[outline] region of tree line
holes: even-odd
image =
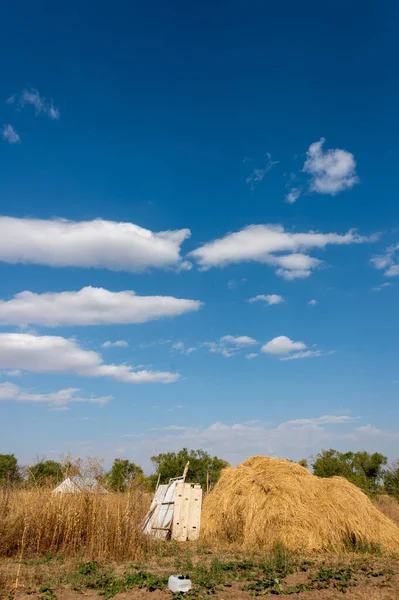
[[[89,471],[100,483],[115,491],[125,492],[132,484],[141,484],[153,491],[158,483],[166,483],[172,478],[182,475],[185,465],[189,460],[190,464],[187,481],[199,483],[206,489],[212,488],[218,480],[223,469],[229,466],[227,462],[200,449],[188,451],[187,447],[177,452],[164,453],[151,457],[155,472],[147,477],[140,466],[126,459],[116,458],[109,471],[104,471],[98,461],[92,461]],[[303,459],[298,464],[310,469],[317,477],[328,477],[339,476],[344,477],[370,495],[386,493],[399,499],[399,459],[389,466],[387,457],[379,453],[369,453],[364,451],[343,453],[336,450],[324,450],[309,460]],[[87,471],[80,461],[65,460],[61,462],[50,460],[39,460],[30,467],[21,467],[13,454],[0,454],[0,485],[48,486],[55,486],[69,476],[87,475]]]

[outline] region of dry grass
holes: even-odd
[[[372,548],[390,552],[399,552],[399,528],[376,508],[363,492],[343,478],[320,479],[314,476],[305,468],[282,459],[263,457],[252,457],[238,467],[225,469],[217,485],[204,501],[202,519],[202,532],[206,540],[232,541],[236,540],[248,547],[258,547],[269,551],[278,544],[295,551],[342,551],[349,548]]]
[[[139,486],[131,488],[128,493],[92,494],[52,494],[50,490],[39,489],[29,490],[0,490],[0,556],[19,557],[43,556],[47,553],[61,553],[65,556],[74,556],[78,555],[95,560],[135,560],[145,552],[149,542],[140,532],[140,524],[149,506],[151,496]]]
[[[377,508],[385,515],[392,520],[395,524],[399,526],[399,503],[394,497],[386,495],[381,495],[376,499],[374,503]]]

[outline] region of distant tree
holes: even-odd
[[[0,454],[0,485],[4,485],[12,483],[18,483],[21,479],[20,468],[19,468],[17,459],[14,454]]]
[[[324,450],[317,455],[312,465],[314,474],[321,477],[343,476],[366,492],[376,492],[384,475],[384,467],[387,463],[387,458],[379,453],[375,453],[371,454],[364,451],[342,453],[336,450],[331,449],[329,450]]]
[[[124,459],[116,458],[113,463],[111,470],[109,471],[107,479],[110,486],[114,491],[125,491],[133,481],[142,480],[144,479],[144,474],[142,468],[134,463]]]
[[[301,467],[302,466],[307,469],[309,468],[308,461],[307,459],[302,459],[298,461],[298,463]]]
[[[166,483],[172,478],[182,476],[186,462],[190,462],[187,480],[194,483],[199,483],[205,488],[208,482],[211,487],[217,482],[223,469],[229,466],[226,461],[216,456],[212,457],[206,452],[201,449],[188,451],[186,447],[176,453],[172,452],[150,457],[156,469],[156,473],[150,477],[153,483],[160,477],[160,483]]]
[[[28,469],[28,483],[31,485],[54,485],[62,481],[63,477],[63,470],[62,465],[58,462],[50,460],[44,460],[37,463]]]
[[[384,473],[384,490],[386,493],[395,497],[399,500],[399,460],[396,460]]]

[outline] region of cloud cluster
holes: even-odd
[[[138,296],[132,291],[113,292],[103,288],[85,287],[78,291],[38,294],[28,291],[21,292],[8,301],[0,300],[0,324],[35,325],[41,325],[49,327],[64,326],[76,326],[137,323],[142,323],[166,317],[174,317],[188,312],[197,311],[202,306],[201,302],[193,300],[176,298],[168,296]]]
[[[1,131],[3,139],[9,143],[11,146],[20,142],[20,137],[12,125],[8,124],[6,124]]]
[[[372,257],[371,262],[377,270],[384,270],[384,275],[387,277],[394,277],[399,275],[399,263],[398,259],[399,243],[387,248],[383,254]]]
[[[303,171],[311,176],[310,186],[310,190],[318,193],[325,194],[335,195],[340,192],[352,188],[359,180],[356,171],[356,162],[352,153],[342,149],[330,149],[323,152],[323,146],[326,140],[322,138],[317,142],[312,143],[309,147]]]
[[[286,194],[285,199],[285,201],[290,204],[292,204],[296,202],[300,196],[301,192],[300,188],[296,187],[294,187],[290,189],[290,191]]]
[[[283,303],[285,303],[285,301],[283,297],[279,295],[275,294],[267,295],[261,294],[256,296],[249,299],[248,302],[251,303],[260,302],[264,302],[269,305],[275,305]]]
[[[132,366],[125,365],[105,364],[99,353],[81,348],[74,339],[67,339],[60,336],[41,336],[24,333],[0,333],[0,369],[16,369],[42,373],[71,373],[86,377],[107,377],[122,382],[135,384],[144,383],[171,383],[177,381],[181,375],[176,373],[141,370],[134,370]]]
[[[182,354],[189,355],[196,351],[197,349],[198,348],[192,346],[187,348],[186,347],[184,343],[185,342],[179,341],[174,343],[173,343],[171,347],[172,351],[174,351],[178,352]]]
[[[24,218],[0,217],[0,261],[11,263],[41,264],[56,267],[74,267],[99,268],[132,272],[141,272],[150,268],[189,268],[189,263],[181,260],[180,246],[191,234],[189,229],[159,232],[155,233],[131,223],[107,221],[100,219],[89,221],[74,222],[61,219],[48,220]]]
[[[343,451],[365,449],[372,452],[381,451],[395,457],[399,450],[399,431],[379,430],[369,425],[359,425],[359,417],[353,417],[346,414],[327,415],[310,418],[296,418],[273,425],[259,421],[249,421],[232,424],[217,422],[205,427],[192,427],[179,424],[171,424],[162,430],[148,431],[141,434],[133,434],[129,436],[129,446],[126,451],[138,457],[140,464],[150,467],[147,456],[161,452],[179,450],[182,446],[191,449],[200,447],[214,455],[222,456],[232,464],[238,464],[249,456],[256,455],[281,456],[296,460],[313,455],[323,448],[333,447]]]
[[[9,382],[0,383],[0,401],[40,403],[50,406],[65,406],[72,403],[87,403],[103,405],[109,402],[114,397],[108,396],[98,397],[94,396],[84,397],[78,395],[79,388],[70,388],[59,390],[55,392],[45,393],[40,394],[25,390],[14,384]]]
[[[17,94],[12,96],[7,99],[7,104],[16,104],[18,107],[23,108],[27,105],[33,106],[35,111],[36,116],[43,114],[49,116],[50,119],[55,120],[59,120],[60,116],[59,108],[55,108],[52,101],[47,101],[44,97],[40,95],[37,89],[32,88],[30,89],[24,89],[21,94]]]
[[[322,249],[332,245],[345,245],[365,243],[375,241],[375,236],[368,237],[359,235],[355,230],[349,230],[346,234],[309,232],[305,233],[295,233],[286,231],[281,225],[250,225],[239,231],[232,233],[208,243],[191,252],[190,256],[196,260],[201,268],[205,270],[214,267],[224,267],[230,264],[252,261],[258,262],[276,267],[276,274],[286,279],[305,278],[310,276],[313,270],[322,265],[322,261],[305,253],[312,249]]]

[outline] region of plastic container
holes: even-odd
[[[192,585],[191,581],[188,576],[182,575],[170,575],[168,582],[168,586],[170,590],[174,593],[179,592],[184,593],[192,589]]]

